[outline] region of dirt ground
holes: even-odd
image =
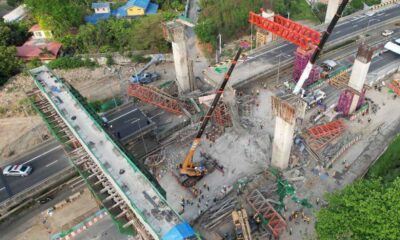
[[[8,81],[0,90],[0,159],[8,161],[9,157],[14,156],[34,147],[43,141],[37,136],[50,135],[41,119],[22,102],[27,96],[25,94],[35,86],[30,76],[21,73]],[[93,69],[83,68],[68,70],[55,70],[56,74],[63,77],[81,92],[83,96],[87,97],[90,101],[103,99],[115,96],[127,95],[128,78],[135,72],[134,67],[138,72],[145,64],[132,65],[121,66],[120,76],[122,81],[119,80],[118,72],[119,66],[107,67],[101,67]],[[161,79],[153,84],[160,84],[162,81],[175,80],[175,73],[173,63],[169,62],[151,66],[147,71],[152,72],[156,72],[161,75]],[[27,117],[27,114],[32,114],[32,116]],[[123,88],[121,92],[121,84]]]
[[[18,155],[24,152],[41,143],[45,140],[44,136],[50,136],[48,129],[39,117],[22,117],[18,118],[8,118],[0,119],[0,165],[2,165],[6,162]]]
[[[87,188],[80,196],[79,198],[70,203],[68,203],[61,208],[55,210],[50,216],[46,211],[39,214],[34,218],[30,227],[21,232],[14,238],[20,240],[36,240],[49,239],[50,236],[58,232],[67,230],[80,222],[94,213],[99,210],[95,200]]]

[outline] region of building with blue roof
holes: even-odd
[[[92,7],[95,11],[95,14],[85,17],[85,22],[95,24],[101,20],[106,20],[112,16],[119,18],[126,17],[137,17],[147,15],[156,14],[158,10],[159,4],[151,3],[150,0],[128,0],[126,4],[122,6],[117,9],[113,10],[110,9],[110,3],[101,2],[97,3],[92,3]]]
[[[110,13],[110,3],[106,2],[102,2],[98,3],[92,3],[91,8],[94,9],[95,13],[102,14],[106,13]]]

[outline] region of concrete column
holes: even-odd
[[[356,59],[352,68],[352,71],[348,85],[350,87],[356,90],[357,91],[361,92],[365,82],[368,72],[371,62],[363,62],[358,59]]]
[[[256,47],[260,47],[274,41],[276,37],[272,33],[260,28],[257,28],[256,37]],[[262,9],[261,15],[262,17],[267,19],[271,21],[274,21],[274,17],[275,13],[269,9],[265,11],[263,10]]]
[[[188,45],[188,40],[186,36],[186,27],[179,22],[173,21],[166,24],[168,31],[168,39],[172,44],[172,48],[175,68],[176,76],[176,81],[178,88],[180,94],[189,92],[194,90],[193,67],[193,61],[189,60]]]
[[[342,0],[329,0],[328,3],[327,10],[325,18],[325,23],[329,23],[333,18],[336,13],[337,10],[341,1]]]
[[[276,167],[283,169],[287,168],[289,160],[291,148],[292,147],[294,131],[295,127],[295,123],[289,123],[280,117],[278,115],[276,118],[276,122],[274,136],[272,154],[272,160],[271,164]]]

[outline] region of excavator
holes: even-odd
[[[197,148],[201,142],[201,138],[208,123],[212,116],[214,110],[218,103],[220,98],[224,91],[225,87],[228,82],[233,71],[240,56],[242,51],[246,44],[241,44],[241,45],[231,63],[230,67],[228,71],[224,76],[223,81],[218,89],[211,105],[206,114],[203,118],[200,128],[197,133],[189,151],[183,162],[184,163],[179,164],[179,173],[180,175],[179,180],[181,184],[186,187],[192,187],[205,175],[210,172],[214,170],[217,165],[217,162],[207,154],[201,154],[203,159],[199,162],[193,162],[193,157]]]

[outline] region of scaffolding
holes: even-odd
[[[302,73],[310,59],[315,48],[311,48],[307,50],[305,50],[299,47],[296,51],[295,54],[295,58],[293,71],[292,78],[293,76],[293,81],[297,82],[299,80]],[[304,84],[303,86],[306,87],[316,82],[320,79],[320,69],[318,65],[313,65],[313,67],[308,78]]]
[[[141,84],[130,84],[128,91],[128,95],[135,97],[144,102],[149,103],[156,106],[161,108],[169,112],[177,114],[183,114],[181,107],[181,103],[176,99],[160,90],[154,87],[139,85]]]
[[[350,77],[350,75],[348,71],[343,71],[328,79],[328,83],[332,86],[338,89],[342,89],[346,87],[348,84]]]
[[[340,120],[336,120],[326,124],[320,125],[313,127],[309,128],[307,131],[310,135],[316,138],[320,138],[322,137],[329,136],[342,132],[344,129],[344,125],[342,121]]]
[[[336,110],[337,112],[341,112],[345,116],[349,116],[350,112],[350,109],[355,95],[359,95],[360,96],[357,103],[356,110],[364,103],[365,99],[366,88],[364,86],[361,93],[359,93],[349,88],[343,90],[339,98],[338,105],[337,103]]]
[[[221,127],[231,127],[232,125],[232,121],[228,106],[225,103],[221,102],[216,106],[216,107],[214,111],[214,120],[217,125]]]
[[[259,190],[255,189],[254,191],[250,193],[247,197],[248,202],[256,213],[255,215],[259,216],[262,220],[262,224],[267,226],[272,233],[275,238],[278,238],[281,233],[287,228],[287,224],[280,214],[279,214],[262,194]]]
[[[105,176],[101,172],[97,165],[93,161],[88,154],[83,148],[79,141],[73,134],[65,123],[47,99],[40,93],[39,89],[36,88],[28,93],[29,98],[32,105],[35,110],[42,118],[51,132],[62,145],[64,151],[76,170],[83,178],[85,182],[94,195],[111,217],[121,233],[132,235],[136,235],[136,231],[149,238],[147,239],[152,239],[141,223],[136,218],[133,212],[129,210],[129,207],[123,202],[121,197],[112,189],[111,185]]]

